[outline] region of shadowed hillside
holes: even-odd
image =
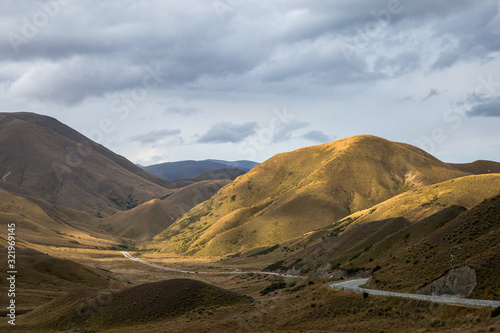
[[[164,230],[172,224],[179,218],[195,206],[203,202],[212,196],[224,186],[228,184],[229,180],[202,180],[179,189],[175,192],[165,198],[152,200],[142,204],[130,210],[117,213],[107,218],[98,218],[93,220],[91,224],[107,232],[133,241],[133,243],[147,241]]]
[[[141,203],[172,192],[166,187],[174,187],[169,182],[147,173],[124,158],[115,154],[102,146],[92,141],[65,125],[50,117],[27,113],[0,113],[0,187],[12,192],[21,193],[40,198],[50,203],[69,208],[105,215],[121,210],[129,209]]]
[[[18,248],[16,255],[16,267],[19,273],[16,280],[17,284],[16,302],[18,305],[18,310],[29,310],[50,300],[57,296],[76,288],[81,288],[110,289],[122,287],[122,284],[109,277],[106,272],[90,268],[70,260],[57,258],[51,256],[29,248]],[[7,274],[2,271],[1,276],[0,286],[8,288]],[[2,248],[0,258],[3,262],[7,262],[7,253],[6,248]],[[6,293],[2,297],[5,303]]]
[[[22,317],[23,322],[41,327],[63,330],[80,327],[103,328],[117,327],[162,320],[169,318],[174,318],[202,307],[213,308],[240,303],[251,303],[251,298],[197,281],[186,279],[174,279],[140,285],[110,294],[98,294],[88,289],[81,289],[73,291],[62,297],[56,299]]]
[[[205,172],[195,176],[191,178],[180,179],[173,181],[176,187],[183,187],[199,182],[207,180],[219,180],[217,181],[226,180],[231,181],[244,174],[248,171],[243,170],[234,168],[225,168],[223,169],[218,169]]]
[[[211,160],[197,161],[190,160],[184,161],[170,162],[142,167],[148,172],[164,179],[170,180],[170,181],[182,179],[192,178],[204,173],[221,169],[231,168],[240,170],[246,172],[258,165],[258,163],[249,161],[239,161],[231,162],[219,160]]]
[[[405,289],[415,290],[425,293],[430,293],[430,286],[434,285],[437,293],[454,293],[481,299],[500,299],[500,242],[500,194],[485,200],[442,227],[429,234],[424,238],[395,253],[382,264],[382,269],[375,273],[374,282],[382,289]],[[467,282],[472,285],[469,290],[462,290],[459,285]],[[453,280],[461,279],[459,283],[454,284]]]
[[[81,247],[104,247],[115,246],[119,243],[119,239],[104,232],[96,228],[91,227],[88,223],[91,219],[90,215],[86,213],[66,208],[56,206],[48,203],[43,200],[35,198],[16,195],[0,189],[0,225],[7,230],[7,225],[11,223],[15,223],[18,236],[18,241],[22,240],[31,243],[58,246]],[[0,235],[0,239],[5,239],[6,234]]]
[[[491,161],[479,160],[471,163],[457,164],[449,164],[459,170],[473,174],[481,174],[496,173],[500,173],[500,163]]]
[[[430,285],[436,285],[436,293],[469,296],[486,299],[489,293],[497,299],[500,295],[500,282],[493,277],[500,275],[500,247],[498,243],[500,228],[498,209],[500,205],[500,174],[465,177],[410,191],[390,199],[370,209],[356,213],[332,225],[277,247],[273,252],[281,252],[283,258],[265,269],[291,274],[309,274],[326,277],[332,275],[336,277],[375,274],[370,286],[383,289],[430,293]],[[284,249],[293,249],[295,253],[283,253]],[[304,250],[300,245],[310,243]]]
[[[468,174],[440,161],[418,148],[405,144],[392,142],[373,136],[357,136],[336,141],[328,144],[300,149],[296,151],[277,155],[237,179],[206,202],[194,208],[184,217],[143,247],[183,253],[206,255],[222,255],[246,250],[255,247],[274,245],[299,236],[305,233],[328,225],[353,213],[373,206],[405,191],[463,176]]]

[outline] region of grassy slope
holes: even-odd
[[[409,189],[468,175],[440,161],[419,149],[409,145],[391,142],[374,136],[357,136],[318,146],[305,148],[289,153],[280,154],[263,163],[224,188],[211,199],[195,208],[184,217],[143,247],[203,255],[216,255],[232,253],[256,247],[272,245],[294,238],[311,230],[323,227],[354,212],[371,207]]]
[[[251,303],[250,298],[195,280],[183,279],[174,279],[140,285],[122,290],[116,293],[100,295],[85,289],[76,290],[64,296],[50,302],[23,317],[23,322],[33,325],[58,329],[67,329],[76,326],[84,326],[97,328],[126,326],[141,323],[151,323],[169,318],[174,318],[200,308],[216,308],[237,303]]]
[[[137,243],[151,238],[172,224],[176,219],[180,217],[179,210],[176,206],[163,201],[159,199],[154,199],[138,206],[128,211],[117,213],[108,218],[102,219],[96,219],[92,221],[92,224],[106,231],[124,238],[130,239]]]
[[[23,193],[43,199],[50,203],[69,208],[106,215],[172,192],[172,190],[165,188],[171,184],[140,169],[124,158],[91,141],[72,129],[51,118],[33,114],[19,113],[0,113],[0,177],[2,177],[1,187],[19,193]],[[61,174],[62,183],[54,170]]]
[[[500,299],[500,245],[498,241],[500,237],[500,194],[484,201],[419,241],[393,254],[391,258],[382,264],[382,269],[374,274],[378,286],[383,288],[416,289],[423,287],[428,283],[446,274],[450,269],[467,265],[475,270],[477,275],[477,284],[470,297],[487,299],[489,297],[496,299]],[[455,257],[452,263],[451,256]]]
[[[95,299],[96,294],[86,290],[72,293],[58,303],[54,302],[51,309],[46,309],[37,313],[40,325],[28,327],[27,316],[19,317],[19,325],[16,331],[23,332],[44,331],[41,325],[52,327],[63,327],[73,319],[73,332],[98,332],[115,333],[144,332],[284,332],[421,332],[446,332],[465,333],[494,332],[500,323],[500,318],[490,318],[491,309],[485,308],[456,306],[396,298],[372,296],[364,299],[360,293],[335,290],[327,287],[318,280],[313,285],[309,285],[307,280],[286,280],[287,287],[265,296],[260,296],[258,291],[253,292],[258,303],[251,304],[243,302],[221,307],[215,306],[203,306],[178,316],[160,316],[146,323],[136,322],[127,326],[122,325],[113,327],[115,321],[110,322],[110,328],[89,329],[90,322],[82,322],[85,312],[70,312],[66,318],[59,318],[68,308],[73,309],[87,310],[92,303],[84,301]],[[243,275],[228,279],[227,284],[245,292],[256,289],[261,290],[276,279],[270,277]],[[149,311],[139,302],[131,302],[130,307],[140,315],[144,315]],[[104,307],[102,303],[91,308],[92,312],[98,311]],[[147,296],[156,290],[145,290]],[[30,323],[37,323],[32,316]],[[60,332],[60,328],[49,332]]]
[[[164,230],[172,224],[185,213],[198,204],[208,199],[213,195],[221,188],[230,182],[226,180],[203,180],[180,189],[162,200],[156,199],[146,202],[130,210],[117,213],[107,218],[99,218],[92,220],[91,224],[107,232],[130,240],[135,243],[145,241],[150,239]]]
[[[442,183],[411,190],[372,207],[372,208],[357,212],[349,216],[342,225],[347,227],[353,220],[357,223],[362,223],[396,217],[404,217],[411,221],[418,221],[437,212],[445,207],[452,205],[457,205],[462,206],[468,209],[476,205],[486,198],[490,197],[498,193],[500,186],[500,174],[493,174],[489,175],[474,175],[450,180]]]
[[[118,244],[118,239],[110,235],[88,225],[87,222],[91,219],[88,214],[52,205],[42,200],[34,198],[19,196],[0,189],[0,225],[7,229],[7,224],[16,223],[16,229],[17,239],[30,243],[42,244],[58,246],[67,246],[74,247],[78,246],[97,247],[106,247]],[[7,234],[3,234],[0,238],[5,240]]]
[[[491,161],[479,160],[471,163],[455,164],[449,164],[459,170],[470,173],[475,174],[500,173],[500,163]]]
[[[418,189],[404,193],[372,208],[352,215],[339,223],[299,238],[292,242],[283,244],[269,255],[281,254],[281,259],[266,269],[286,272],[328,276],[338,268],[348,272],[370,270],[378,266],[382,268],[375,273],[376,284],[380,289],[415,291],[446,274],[453,267],[471,266],[477,273],[477,285],[471,297],[486,298],[489,291],[495,299],[500,297],[500,282],[495,278],[500,272],[500,248],[498,244],[500,237],[500,196],[497,196],[500,186],[500,174],[491,175],[469,176]],[[451,254],[456,257],[452,265],[450,261]],[[309,245],[301,251],[302,245]],[[287,253],[289,249],[293,249],[292,254]],[[263,255],[262,262],[267,259]]]
[[[122,285],[106,275],[106,272],[93,269],[70,260],[57,258],[45,254],[28,248],[18,248],[16,252],[16,268],[19,273],[16,278],[16,302],[18,306],[18,310],[29,310],[50,300],[70,290],[77,288],[81,288],[110,289],[122,287]],[[7,288],[7,274],[1,271],[0,275],[1,279],[0,286]],[[7,252],[4,247],[1,252],[0,258],[3,262],[7,262]],[[8,304],[5,300],[7,293],[1,295],[2,303]]]

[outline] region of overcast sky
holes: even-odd
[[[277,153],[360,134],[371,134],[416,145],[447,162],[467,162],[479,159],[500,160],[500,1],[444,0],[364,0],[157,0],[72,1],[66,0],[32,1],[2,0],[0,7],[0,110],[5,111],[29,111],[52,116],[135,162],[146,165],[169,161],[212,158],[231,160],[249,159],[261,162]]]

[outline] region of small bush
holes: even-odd
[[[275,281],[270,285],[268,286],[263,290],[259,293],[263,296],[276,290],[282,289],[286,288],[286,283],[282,280],[284,279],[280,279],[276,281]]]
[[[493,318],[500,316],[500,307],[495,308],[492,312],[491,315],[492,319]]]
[[[299,291],[307,286],[305,285],[300,285],[295,287],[291,289],[290,288],[290,292],[295,292]]]

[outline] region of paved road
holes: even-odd
[[[448,297],[401,293],[384,291],[362,288],[358,286],[365,284],[369,279],[365,278],[340,282],[332,282],[328,283],[328,286],[333,288],[347,290],[366,292],[372,295],[377,295],[398,297],[437,302],[442,303],[461,304],[475,306],[500,307],[500,301],[479,300]],[[226,271],[222,272],[197,272],[174,269],[148,262],[132,256],[127,251],[120,251],[125,257],[140,263],[156,268],[167,271],[184,273],[189,274],[250,274],[252,273],[286,277],[293,278],[306,278],[303,276],[288,275],[272,272],[250,272],[234,271],[230,272]]]
[[[436,302],[442,303],[461,304],[475,306],[500,307],[500,301],[480,300],[459,298],[438,296],[432,296],[416,294],[412,294],[392,292],[369,289],[358,287],[364,284],[370,279],[358,279],[356,280],[352,280],[341,282],[334,282],[328,283],[328,286],[333,288],[347,290],[351,290],[356,291],[365,292],[372,295],[376,295],[391,296]]]
[[[138,258],[134,257],[131,256],[128,252],[124,251],[120,251],[123,255],[129,259],[133,260],[140,263],[154,267],[160,269],[168,271],[185,273],[192,274],[197,273],[188,271],[173,269],[162,266],[144,261]]]
[[[140,258],[132,257],[128,252],[124,251],[119,251],[127,258],[146,265],[160,269],[173,272],[177,272],[189,274],[252,274],[250,273],[256,274],[260,274],[278,276],[292,278],[304,278],[303,276],[299,276],[282,274],[273,272],[254,272],[234,271],[212,272],[197,272],[181,270],[169,268],[142,260]]]

